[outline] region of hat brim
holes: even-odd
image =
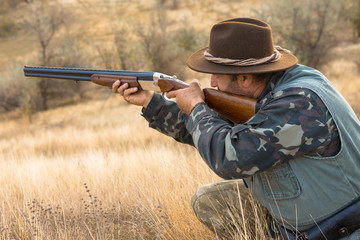
[[[258,65],[242,67],[238,66],[232,66],[214,63],[205,59],[203,54],[208,48],[208,46],[197,51],[191,55],[187,61],[187,66],[191,69],[198,72],[213,74],[258,74],[262,73],[278,71],[287,69],[297,64],[298,61],[296,57],[289,52],[284,50],[279,50],[282,55],[280,59],[275,62]]]

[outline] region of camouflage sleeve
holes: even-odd
[[[176,103],[171,101],[167,101],[159,94],[155,93],[149,104],[147,108],[142,110],[142,114],[145,119],[149,122],[149,127],[153,128],[164,134],[173,138],[177,141],[188,144],[193,145],[193,141],[191,135],[186,128],[186,123],[188,116],[181,111]]]
[[[331,141],[331,133],[335,126],[330,123],[332,119],[327,109],[318,96],[308,89],[292,88],[275,94],[264,100],[263,104],[255,115],[245,124],[240,124],[233,126],[222,120],[203,103],[195,106],[190,115],[187,127],[192,136],[195,145],[202,157],[211,169],[221,177],[226,179],[237,178],[244,178],[277,164],[305,154],[314,155]]]

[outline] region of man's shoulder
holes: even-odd
[[[265,96],[260,102],[261,105],[276,101],[280,103],[281,102],[308,102],[315,101],[319,98],[317,94],[309,88],[307,88],[299,86],[292,86],[294,87],[290,87],[282,89],[276,89],[276,88]]]
[[[329,83],[328,79],[318,70],[304,65],[298,64],[293,67],[286,70],[282,76],[276,82],[274,88],[281,89],[289,87],[296,87],[300,86],[305,88],[309,88],[311,89],[312,87]]]
[[[323,87],[325,85],[331,85],[328,79],[319,71],[315,69],[301,64],[297,64],[297,65],[285,71],[285,72],[274,84],[271,94],[272,98],[288,97],[292,96],[305,97],[309,99],[318,98],[316,89]]]

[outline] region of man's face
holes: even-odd
[[[238,80],[233,80],[233,76],[231,75],[212,74],[211,77],[211,86],[216,88],[221,91],[235,94],[240,95],[245,95],[245,93],[244,89],[242,89],[241,85],[240,85]],[[239,74],[238,79],[242,79],[244,75],[240,75]]]
[[[254,75],[250,74],[246,75],[238,75],[236,79],[233,79],[233,76],[231,75],[211,74],[211,86],[216,88],[221,91],[254,98],[258,98],[262,92],[266,85],[266,81],[257,81]]]

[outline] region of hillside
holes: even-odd
[[[264,3],[258,0],[237,1],[227,0],[218,1],[212,0],[205,1],[195,0],[180,1],[176,0],[129,1],[123,0],[112,1],[90,0],[67,0],[54,5],[54,9],[62,9],[57,13],[62,23],[56,30],[45,49],[41,47],[40,34],[45,41],[49,30],[45,24],[40,31],[33,31],[29,24],[48,18],[55,14],[43,15],[44,19],[28,17],[44,14],[38,9],[34,8],[23,2],[9,14],[15,21],[19,29],[15,35],[1,38],[0,51],[0,77],[2,74],[2,86],[7,86],[18,89],[18,85],[24,86],[28,95],[18,96],[25,99],[37,97],[33,87],[33,79],[26,79],[22,77],[21,67],[25,65],[39,65],[46,61],[45,65],[73,67],[121,69],[152,71],[160,71],[187,81],[195,77],[206,80],[209,76],[191,71],[185,66],[186,59],[194,50],[206,45],[210,27],[216,22],[225,19],[242,16],[256,16],[260,10],[264,8]],[[350,37],[345,37],[345,41],[331,51],[330,56],[324,56],[328,63],[320,68],[329,79],[340,85],[350,77],[351,81],[359,78],[359,68],[360,64],[358,60],[359,46],[358,42],[346,40]],[[24,105],[22,101],[16,100],[16,94],[11,95],[13,104]],[[344,96],[351,95],[353,99],[353,92],[348,93],[341,86]],[[72,94],[76,94],[73,89],[64,89]],[[272,5],[274,1],[268,1],[268,5]],[[45,10],[50,12],[55,10],[50,8]],[[45,50],[47,56],[41,56]],[[3,92],[8,93],[8,89]]]
[[[139,20],[149,21],[153,13],[157,0],[150,1],[142,0],[133,1],[121,0],[110,1],[92,0],[68,0],[66,1],[61,1],[65,10],[70,12],[71,21],[67,22],[66,28],[59,32],[53,42],[61,41],[61,34],[75,34],[75,36],[83,40],[88,39],[90,45],[100,42],[107,45],[113,36],[111,24],[115,21],[115,24],[127,24],[131,27],[131,21],[135,22]],[[241,1],[223,1],[219,2],[214,0],[204,1],[193,0],[181,1],[174,0],[179,6],[174,9],[171,7],[167,7],[167,17],[170,22],[180,22],[185,21],[197,29],[204,29],[208,30],[213,23],[220,20],[237,16],[244,16],[249,14],[249,9],[257,4],[255,0]],[[34,56],[38,54],[40,47],[37,38],[27,27],[20,24],[24,18],[20,16],[25,16],[28,7],[24,2],[11,14],[19,16],[15,22],[19,23],[20,29],[15,36],[11,36],[1,39],[0,52],[0,70],[4,69],[10,64],[14,62],[24,65],[33,61]],[[170,3],[165,6],[172,6],[171,1],[162,1]]]

